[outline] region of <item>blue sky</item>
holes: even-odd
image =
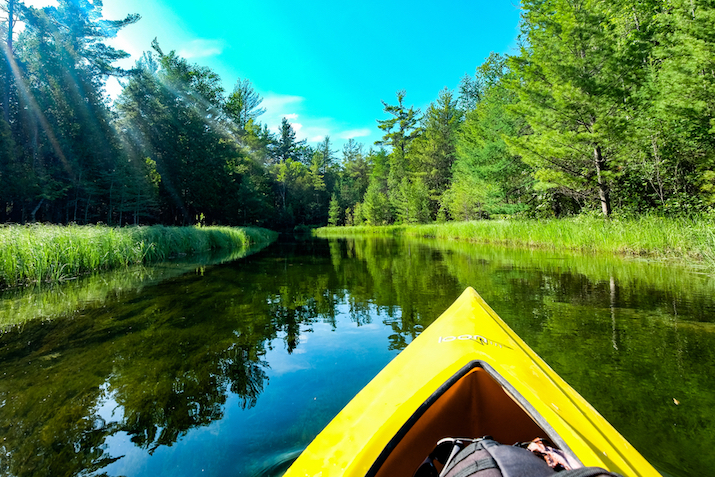
[[[407,2],[389,0],[350,2],[318,0],[314,1],[256,0],[200,2],[184,0],[104,0],[104,18],[119,19],[130,13],[138,13],[143,17],[139,22],[122,30],[112,45],[133,54],[125,66],[131,66],[156,36],[164,52],[174,50],[191,61],[211,68],[221,76],[226,89],[230,91],[238,78],[248,78],[262,97],[267,112],[258,119],[273,129],[279,125],[282,117],[288,117],[300,137],[314,144],[328,134],[338,149],[350,137],[369,146],[382,136],[376,119],[386,119],[381,100],[394,104],[397,90],[406,89],[406,104],[425,110],[443,88],[455,89],[464,73],[471,75],[491,52],[509,53],[514,51],[518,32],[519,2],[507,0],[454,0]],[[44,5],[53,0],[25,0],[26,4]]]

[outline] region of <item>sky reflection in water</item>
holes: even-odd
[[[0,427],[7,456],[0,460],[0,475],[188,475],[278,475],[309,441],[392,357],[444,311],[466,286],[474,286],[514,330],[627,437],[654,465],[674,475],[699,475],[715,466],[710,450],[715,444],[714,396],[715,334],[712,278],[686,270],[655,264],[594,257],[566,257],[548,253],[448,243],[371,239],[283,241],[257,254],[226,264],[193,268],[189,273],[160,282],[106,292],[77,311],[55,312],[51,321],[33,318],[5,329],[0,339]],[[13,321],[22,315],[14,304]],[[33,296],[27,303],[35,303],[43,297]],[[13,294],[13,304],[25,300]]]

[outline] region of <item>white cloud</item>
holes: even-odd
[[[342,139],[352,139],[360,137],[365,137],[370,135],[372,131],[367,128],[363,128],[359,129],[354,129],[342,132],[338,134],[338,137]]]
[[[299,118],[299,113],[295,111],[301,111],[304,98],[300,96],[292,95],[285,95],[272,93],[268,93],[263,98],[261,105],[266,111],[263,115],[259,117],[259,121],[266,124],[270,130],[277,132],[280,130],[280,126],[283,116],[290,121]],[[296,128],[296,124],[293,124],[293,127],[296,132],[303,126]]]
[[[302,140],[307,140],[309,144],[317,143],[323,140],[326,136],[330,135],[330,126],[323,120],[312,118],[303,118],[301,121],[301,125],[300,129],[296,129],[296,124],[291,124],[296,132],[297,139]]]
[[[286,109],[295,109],[304,101],[304,97],[293,95],[284,95],[272,93],[267,93],[263,98],[261,106],[266,109],[266,114],[278,115],[282,115],[284,116],[291,113],[286,113]]]
[[[324,140],[325,136],[330,136],[333,147],[336,151],[341,150],[344,142],[349,139],[354,138],[369,137],[372,132],[369,128],[346,129],[346,124],[339,124],[333,117],[315,117],[310,115],[306,107],[306,100],[303,96],[268,93],[264,97],[261,106],[267,110],[259,119],[260,122],[266,124],[273,133],[279,133],[282,118],[286,118],[292,125],[298,140],[307,140],[309,144],[314,145]],[[299,117],[300,121],[296,122]]]
[[[217,40],[197,39],[190,42],[179,50],[178,55],[187,59],[202,58],[219,55],[223,52],[224,44],[224,40]]]

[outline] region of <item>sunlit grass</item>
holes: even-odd
[[[668,218],[649,216],[631,219],[615,219],[607,220],[592,216],[578,216],[573,218],[542,220],[487,220],[464,222],[450,222],[438,224],[385,226],[377,227],[331,227],[318,229],[315,233],[319,236],[394,235],[427,237],[550,249],[651,257],[702,260],[715,266],[715,220],[710,215],[693,218]]]
[[[117,268],[113,270],[85,275],[76,280],[48,283],[41,282],[2,291],[0,295],[0,330],[5,330],[35,319],[52,320],[60,317],[74,314],[77,310],[92,306],[97,306],[122,294],[128,296],[144,287],[153,285],[170,278],[192,272],[201,273],[206,266],[237,260],[266,247],[270,242],[257,242],[246,248],[215,251],[190,255],[185,258],[148,264]]]
[[[10,226],[0,226],[0,288],[35,282],[53,282],[65,280],[96,270],[106,270],[129,265],[154,262],[180,256],[219,249],[231,250],[244,248],[253,242],[273,241],[276,233],[263,229],[255,228],[213,227],[167,227],[161,226],[116,228],[104,226],[64,226],[46,225]]]

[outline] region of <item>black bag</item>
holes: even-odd
[[[454,439],[448,438],[440,441],[433,451],[416,471],[413,477],[546,477],[558,475],[557,477],[621,477],[598,467],[587,467],[557,472],[548,465],[545,460],[530,451],[520,447],[503,445],[489,438],[471,439]],[[443,466],[441,472],[437,471],[436,462]]]

